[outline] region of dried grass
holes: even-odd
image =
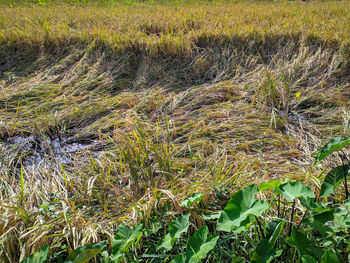
[[[332,3],[224,4],[215,2],[211,4],[121,6],[108,8],[103,7],[33,6],[5,7],[0,10],[0,20],[3,27],[0,32],[0,120],[0,170],[0,259],[6,262],[16,262],[45,244],[58,251],[63,243],[69,250],[112,234],[120,221],[137,222],[156,213],[160,214],[166,205],[173,212],[181,211],[180,201],[193,192],[205,192],[209,210],[218,210],[236,189],[253,182],[285,177],[305,181],[317,187],[321,175],[310,166],[310,154],[325,140],[339,134],[348,133],[349,91],[349,69],[347,48],[349,27],[344,22],[349,14],[347,3]],[[42,143],[56,141],[62,146],[85,142],[89,147],[64,154],[70,161],[61,165],[54,147],[49,145],[43,151],[38,148]],[[33,166],[22,165],[35,153],[41,153],[42,161]],[[11,140],[20,137],[33,139],[13,144]]]

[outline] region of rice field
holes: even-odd
[[[112,236],[118,225],[123,222],[134,224],[155,215],[169,220],[182,211],[181,200],[195,192],[205,192],[206,211],[221,210],[233,192],[249,184],[276,178],[288,178],[305,182],[316,189],[320,187],[321,174],[312,165],[310,154],[331,137],[350,134],[350,6],[348,1],[322,2],[259,2],[235,3],[219,1],[205,2],[97,2],[69,4],[65,2],[13,2],[0,5],[0,262],[18,262],[47,243],[53,251],[72,250],[82,245]]]

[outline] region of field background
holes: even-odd
[[[65,246],[69,250],[112,234],[119,222],[135,223],[156,215],[168,221],[182,209],[178,204],[192,192],[206,192],[207,211],[220,210],[234,191],[248,184],[275,178],[288,178],[300,180],[318,188],[323,174],[313,168],[310,154],[325,141],[337,135],[349,134],[350,110],[350,44],[350,2],[251,2],[247,3],[219,2],[92,2],[86,3],[2,1],[0,9],[0,148],[0,261],[17,262],[47,243],[58,250]]]

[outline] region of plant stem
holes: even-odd
[[[344,176],[344,181],[345,195],[345,199],[348,199],[349,195],[348,189],[347,186],[347,171],[344,161],[345,157],[346,158],[348,162],[349,161],[344,153],[343,154],[342,156],[339,152],[337,152],[339,157],[341,160],[343,166]]]
[[[344,152],[345,151],[341,151],[343,155],[343,156],[347,161],[348,165],[350,165],[350,160],[349,160]]]
[[[293,221],[295,206],[295,198],[293,201],[291,216],[290,222],[290,226],[288,236],[290,236],[292,231]]]
[[[278,218],[280,218],[280,194],[278,194],[278,211],[277,209],[278,214]]]
[[[257,216],[256,218],[259,228],[261,232],[262,238],[265,239],[265,235],[262,228],[261,224]]]
[[[348,199],[349,195],[349,193],[347,187],[347,176],[346,171],[344,171],[344,183],[346,186],[346,192],[347,194],[346,199]],[[345,158],[349,166],[350,166],[350,162],[345,153],[344,152],[343,150],[342,153],[343,158]],[[343,169],[345,170],[345,168]]]
[[[288,232],[288,236],[291,236],[292,229],[293,223],[294,212],[295,204],[295,200],[294,198],[292,208],[290,227]],[[287,244],[286,248],[285,249],[281,255],[280,258],[283,258],[287,256],[290,248],[291,247]]]
[[[297,228],[298,231],[302,223],[305,218],[306,214],[308,210],[306,209],[300,222]]]

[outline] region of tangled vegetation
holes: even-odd
[[[311,188],[316,195],[322,191],[324,176],[340,162],[335,154],[323,161],[323,170],[313,164],[311,154],[325,142],[336,136],[348,136],[350,128],[350,44],[350,5],[346,2],[282,2],[268,3],[192,2],[138,3],[96,2],[71,4],[64,2],[40,1],[36,3],[16,1],[0,2],[0,78],[0,262],[19,262],[40,249],[52,258],[65,258],[79,247],[98,242],[95,248],[110,258],[121,249],[123,256],[120,260],[140,260],[140,255],[160,253],[156,247],[170,221],[187,220],[186,213],[190,213],[188,229],[182,233],[183,238],[173,244],[170,255],[188,253],[189,237],[201,229],[201,237],[220,234],[220,240],[210,239],[213,246],[209,258],[222,257],[230,261],[232,257],[221,254],[232,250],[232,244],[246,260],[252,259],[255,246],[269,246],[260,235],[267,237],[273,223],[266,219],[276,216],[276,195],[259,190],[259,200],[274,200],[258,221],[249,217],[251,228],[244,236],[253,240],[243,239],[242,234],[215,232],[216,220],[201,217],[223,210],[234,194],[251,185],[275,180],[288,184],[287,179],[300,182]],[[269,250],[288,259],[294,248],[291,239],[299,230],[291,228],[290,218],[286,218],[279,226],[283,240]],[[314,260],[320,260],[323,255],[345,260],[348,247],[339,238],[337,246],[319,243],[323,250]],[[112,240],[119,231],[139,236],[128,245],[110,250],[104,240]],[[285,211],[278,218],[295,211],[295,220],[300,220],[306,207],[311,212],[314,208],[284,199]],[[181,206],[182,200],[197,193],[205,193],[197,203]],[[335,195],[332,211],[348,207],[343,197]],[[163,261],[164,257],[149,257],[141,260]],[[305,223],[306,228],[318,229]],[[322,238],[318,232],[313,238]],[[135,227],[128,231],[126,225]],[[317,205],[324,206],[322,199]]]
[[[66,262],[86,262],[102,253],[102,262],[108,263],[117,262],[163,262],[168,260],[172,263],[202,262],[203,258],[210,262],[271,262],[275,260],[282,262],[301,262],[311,263],[318,262],[325,263],[348,262],[350,258],[350,202],[347,181],[350,162],[346,155],[341,155],[342,149],[350,143],[350,137],[344,139],[337,137],[328,143],[314,154],[318,163],[336,151],[340,157],[343,164],[332,169],[325,177],[317,198],[311,188],[300,182],[272,180],[259,185],[253,184],[239,191],[232,196],[224,209],[213,214],[206,214],[205,203],[201,203],[206,193],[194,193],[179,205],[184,208],[184,215],[176,217],[168,226],[168,233],[164,235],[164,231],[158,217],[150,218],[145,222],[145,226],[139,224],[130,229],[124,224],[119,225],[115,235],[112,239],[110,252],[107,246],[108,242],[104,241],[83,246],[78,248],[69,255]],[[36,262],[43,263],[48,257],[49,246],[47,245],[24,261],[25,263]],[[335,189],[344,181],[344,195],[335,195]],[[257,194],[264,196],[262,200],[254,199]],[[301,203],[302,209],[297,209],[297,203]],[[190,232],[194,232],[193,236],[189,236]],[[211,231],[212,235],[208,236]]]

